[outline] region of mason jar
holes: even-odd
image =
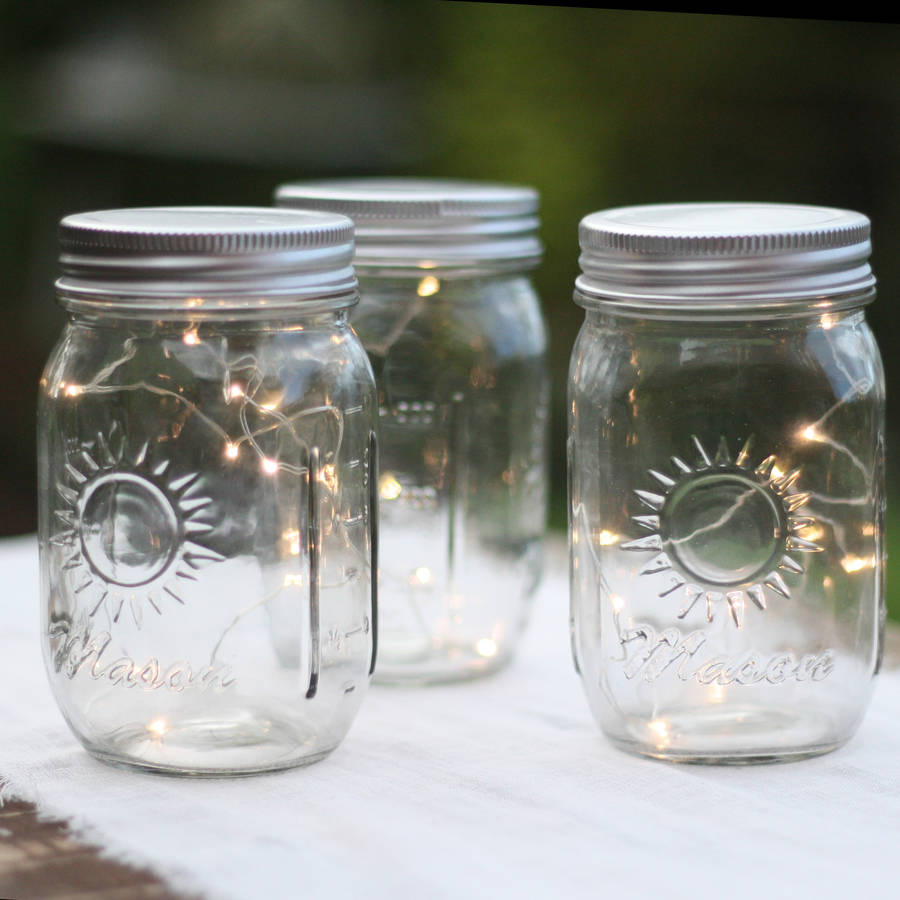
[[[574,655],[594,717],[613,743],[626,750],[663,759],[705,762],[755,762],[810,756],[837,748],[851,737],[863,716],[880,662],[884,616],[884,378],[879,353],[863,312],[874,296],[868,218],[856,212],[807,206],[745,203],[659,205],[614,209],[589,215],[580,223],[581,267],[574,298],[587,313],[570,362],[570,481],[571,632]]]
[[[528,273],[540,260],[536,192],[530,188],[443,180],[366,179],[282,185],[277,192],[278,205],[341,212],[356,221],[356,265],[362,298],[351,319],[372,361],[379,397],[381,548],[379,578],[382,604],[378,680],[419,683],[460,679],[491,672],[511,660],[541,573],[541,542],[545,525],[546,439],[549,394],[545,357],[546,340],[538,298]]]
[[[41,379],[39,405],[39,515],[44,656],[53,694],[73,732],[91,753],[112,763],[185,774],[245,773],[306,764],[327,755],[343,738],[366,692],[375,651],[375,390],[368,358],[346,319],[357,298],[351,221],[338,215],[249,208],[151,208],[80,213],[62,220],[58,298],[69,319]]]

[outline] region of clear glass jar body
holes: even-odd
[[[670,760],[725,762],[763,761],[820,754],[840,745],[854,733],[865,710],[879,663],[883,620],[883,375],[879,353],[860,307],[823,314],[808,306],[794,315],[753,319],[708,315],[637,317],[619,313],[613,306],[575,297],[589,308],[571,360],[569,409],[571,624],[573,651],[594,716],[607,736],[623,749]]]
[[[362,298],[351,319],[368,352],[378,385],[380,456],[380,536],[379,571],[381,610],[377,680],[416,683],[466,678],[495,670],[511,658],[525,623],[529,603],[540,577],[546,502],[546,436],[549,390],[545,359],[545,334],[537,297],[529,278],[516,274],[455,277],[423,269],[407,275],[383,276],[357,266]]]
[[[74,733],[93,754],[114,763],[191,774],[225,774],[277,769],[313,761],[329,753],[343,738],[367,690],[374,638],[370,564],[375,523],[369,499],[374,447],[375,395],[370,366],[343,309],[269,318],[239,314],[170,319],[126,314],[117,310],[73,313],[42,377],[39,405],[39,494],[44,656],[55,698]]]

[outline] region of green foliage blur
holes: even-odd
[[[533,184],[541,190],[545,261],[536,276],[550,330],[554,389],[552,525],[564,525],[564,397],[568,355],[582,316],[570,297],[577,266],[577,222],[586,213],[610,206],[648,202],[738,200],[805,202],[863,210],[873,221],[875,267],[881,294],[869,313],[885,357],[889,396],[900,378],[892,350],[900,282],[900,135],[900,29],[897,25],[425,0],[239,0],[80,2],[9,0],[0,9],[3,76],[0,86],[0,261],[4,277],[1,376],[6,387],[0,438],[5,451],[0,476],[1,534],[32,530],[34,523],[34,386],[62,320],[52,303],[56,220],[76,208],[192,203],[268,204],[275,184],[295,178],[360,174],[442,175]],[[900,419],[890,414],[888,447],[898,446]],[[889,463],[892,498],[900,471],[892,457]],[[900,618],[900,596],[892,589],[891,609]],[[899,521],[889,541],[900,541]]]

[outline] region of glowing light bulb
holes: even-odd
[[[649,727],[657,737],[656,743],[658,748],[664,747],[668,744],[670,739],[668,722],[663,719],[658,719],[650,722]]]
[[[426,585],[433,583],[433,572],[428,568],[423,566],[416,569],[410,579],[411,584]]]
[[[272,475],[278,472],[279,468],[279,464],[276,460],[268,458],[262,458],[261,465],[262,470],[265,474]]]
[[[598,542],[601,546],[606,546],[615,544],[620,540],[620,535],[605,529],[600,531],[597,538]]]
[[[183,342],[188,345],[197,345],[200,341],[199,336],[195,330],[188,330],[183,336]]]
[[[227,442],[225,446],[225,451],[224,451],[226,458],[233,460],[237,459],[239,455],[239,448],[238,444],[231,442]]]
[[[335,465],[330,463],[322,466],[318,479],[321,483],[328,487],[330,491],[334,492],[336,488],[336,469]]]
[[[402,492],[402,486],[391,473],[383,473],[379,479],[379,494],[382,499],[391,500],[396,499]]]
[[[230,391],[229,391],[231,399],[237,399],[243,397],[245,392],[243,387],[240,384],[234,383],[230,387]]]
[[[725,687],[717,683],[713,683],[709,689],[709,701],[712,703],[720,703],[724,702],[726,695]]]
[[[868,558],[862,558],[851,555],[847,555],[841,561],[841,567],[848,573],[854,573],[860,571],[865,568],[875,568],[877,561],[875,556]]]
[[[153,720],[146,726],[146,730],[156,737],[160,738],[168,734],[169,728],[167,721],[164,718],[160,717]]]
[[[613,610],[616,614],[620,613],[624,606],[624,601],[622,597],[614,594],[610,596],[610,602]]]
[[[300,553],[300,534],[299,530],[293,529],[288,529],[282,533],[282,540],[288,544],[288,548],[291,555],[298,556]]]
[[[417,294],[421,297],[427,297],[432,296],[440,290],[440,281],[435,277],[430,275],[421,279],[417,287]]]
[[[475,645],[476,652],[481,656],[486,658],[490,658],[496,655],[499,649],[497,643],[493,640],[489,638],[482,638]]]
[[[73,384],[68,384],[65,388],[64,392],[66,396],[71,397],[76,397],[82,394],[84,389],[81,385]]]

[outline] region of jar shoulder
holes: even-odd
[[[602,402],[631,391],[648,392],[661,386],[718,396],[738,393],[750,387],[786,391],[796,397],[806,391],[841,398],[851,394],[864,395],[881,404],[884,398],[884,370],[878,346],[861,310],[839,317],[804,318],[782,322],[692,323],[682,321],[647,324],[623,317],[587,317],[574,344],[570,365],[570,390],[571,398]]]
[[[421,279],[385,280],[369,279],[361,283],[361,301],[352,314],[352,322],[369,352],[384,355],[399,344],[407,354],[417,348],[423,356],[448,354],[485,360],[543,356],[546,351],[546,332],[538,296],[530,279],[525,277],[478,280],[454,279],[442,280],[433,275]]]
[[[221,385],[224,399],[249,391],[278,389],[285,401],[328,386],[333,397],[374,391],[374,380],[368,358],[358,336],[346,321],[313,324],[295,323],[279,327],[245,329],[234,323],[224,326],[217,323],[146,323],[109,327],[75,320],[68,322],[47,362],[41,382],[42,396],[73,398],[85,393],[143,389],[155,394],[191,392],[191,385]]]

